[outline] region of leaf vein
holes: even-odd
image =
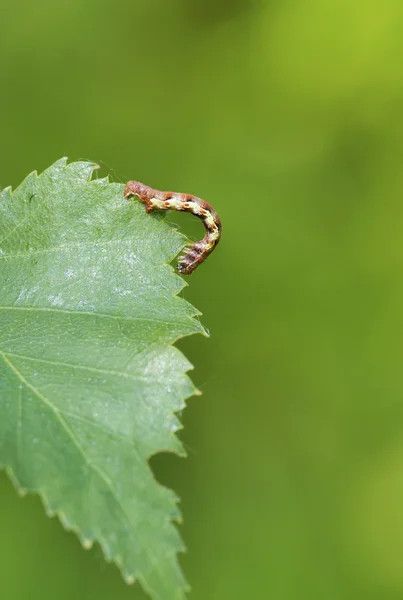
[[[1,244],[14,234],[19,228],[27,222],[32,215],[33,214],[29,213],[17,223],[0,241],[0,245]]]
[[[34,307],[0,306],[0,310],[10,310],[31,312],[51,312],[72,315],[81,315],[105,318],[115,319],[119,321],[122,320],[130,321],[153,322],[171,325],[178,326],[178,322],[173,322],[161,319],[146,317],[133,317],[103,313],[92,311],[69,310],[52,308],[38,307]],[[186,315],[186,317],[192,319],[191,315]]]
[[[115,431],[96,421],[75,413],[71,413],[66,411],[61,411],[63,415],[67,418],[75,419],[82,422],[94,427],[98,429],[109,436],[117,441],[121,442],[128,443],[135,453],[140,465],[144,459],[140,455],[134,443],[134,440],[123,434]]]
[[[11,258],[24,258],[28,257],[32,254],[47,254],[60,251],[73,249],[97,247],[106,245],[110,245],[114,243],[118,242],[122,243],[127,241],[131,242],[130,238],[116,238],[118,239],[106,240],[99,242],[87,242],[74,244],[70,244],[62,245],[44,249],[34,249],[27,252],[18,253],[10,254],[4,254],[0,255],[0,260],[5,260]],[[4,239],[0,241],[0,244],[7,238],[9,237],[10,233]]]
[[[35,396],[53,413],[74,444],[89,468],[93,469],[104,483],[109,490],[113,498],[120,510],[124,519],[127,523],[131,532],[132,530],[132,523],[114,489],[111,480],[103,470],[93,463],[85,451],[61,412],[51,401],[31,384],[22,374],[3,351],[0,351],[3,360],[10,369],[25,386],[32,391]],[[149,557],[151,562],[153,562],[152,551],[147,545],[141,542],[145,552]],[[158,562],[156,565],[158,572],[162,572],[161,566]]]
[[[111,481],[107,474],[92,461],[87,454],[69,425],[66,421],[61,412],[56,406],[33,385],[25,378],[4,352],[0,351],[0,354],[6,364],[17,377],[24,386],[31,390],[34,395],[53,413],[74,444],[84,460],[90,468],[94,470],[109,489],[112,496],[121,510],[131,529],[131,523],[114,489]]]
[[[101,369],[96,367],[92,367],[84,365],[80,365],[61,361],[57,361],[33,357],[16,353],[11,352],[7,352],[7,356],[12,357],[18,358],[30,361],[43,363],[49,365],[64,367],[75,369],[83,370],[93,372],[101,374],[111,375],[123,377],[131,379],[135,381],[141,381],[146,382],[149,380],[145,377],[135,376],[126,372],[122,371],[118,371],[106,369]]]

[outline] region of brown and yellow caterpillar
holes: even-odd
[[[193,243],[186,247],[179,259],[177,269],[181,274],[189,275],[208,257],[220,240],[222,228],[221,221],[218,215],[211,205],[199,198],[190,194],[159,191],[137,181],[129,181],[126,185],[124,191],[124,197],[137,196],[145,205],[146,212],[150,213],[156,210],[173,210],[190,212],[200,218],[203,222],[206,232],[205,236],[201,241]]]

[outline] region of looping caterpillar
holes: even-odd
[[[220,240],[222,228],[221,221],[218,215],[211,205],[199,198],[190,194],[159,191],[137,181],[129,181],[126,185],[124,191],[124,197],[137,196],[140,201],[144,203],[146,212],[150,213],[156,210],[173,210],[190,212],[201,219],[206,230],[206,234],[202,240],[191,244],[184,249],[183,253],[179,258],[177,269],[182,275],[189,275],[208,257]]]

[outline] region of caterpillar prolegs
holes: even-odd
[[[218,215],[211,205],[199,198],[190,194],[159,191],[137,181],[129,181],[126,185],[124,191],[124,197],[137,196],[145,205],[146,212],[150,213],[156,210],[173,210],[190,212],[201,219],[206,230],[206,234],[202,240],[191,244],[185,248],[181,256],[177,265],[177,269],[181,274],[190,275],[211,253],[220,240],[222,228],[221,221]]]

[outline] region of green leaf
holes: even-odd
[[[96,165],[83,162],[67,164],[64,158],[39,176],[33,172],[14,193],[8,188],[0,194],[0,273],[2,281],[0,296],[0,467],[6,468],[19,491],[40,493],[48,515],[57,514],[66,529],[74,530],[86,548],[98,540],[107,560],[116,562],[128,584],[137,578],[152,598],[164,600],[184,599],[186,584],[177,561],[177,552],[184,549],[173,521],[180,518],[175,494],[156,482],[148,464],[149,456],[161,451],[185,453],[175,433],[181,426],[174,413],[184,407],[184,399],[197,392],[185,372],[192,366],[172,344],[183,336],[204,331],[197,318],[198,311],[177,295],[185,284],[168,264],[182,248],[187,240],[156,215],[147,215],[140,203],[123,199],[123,186],[104,179],[90,180]]]

